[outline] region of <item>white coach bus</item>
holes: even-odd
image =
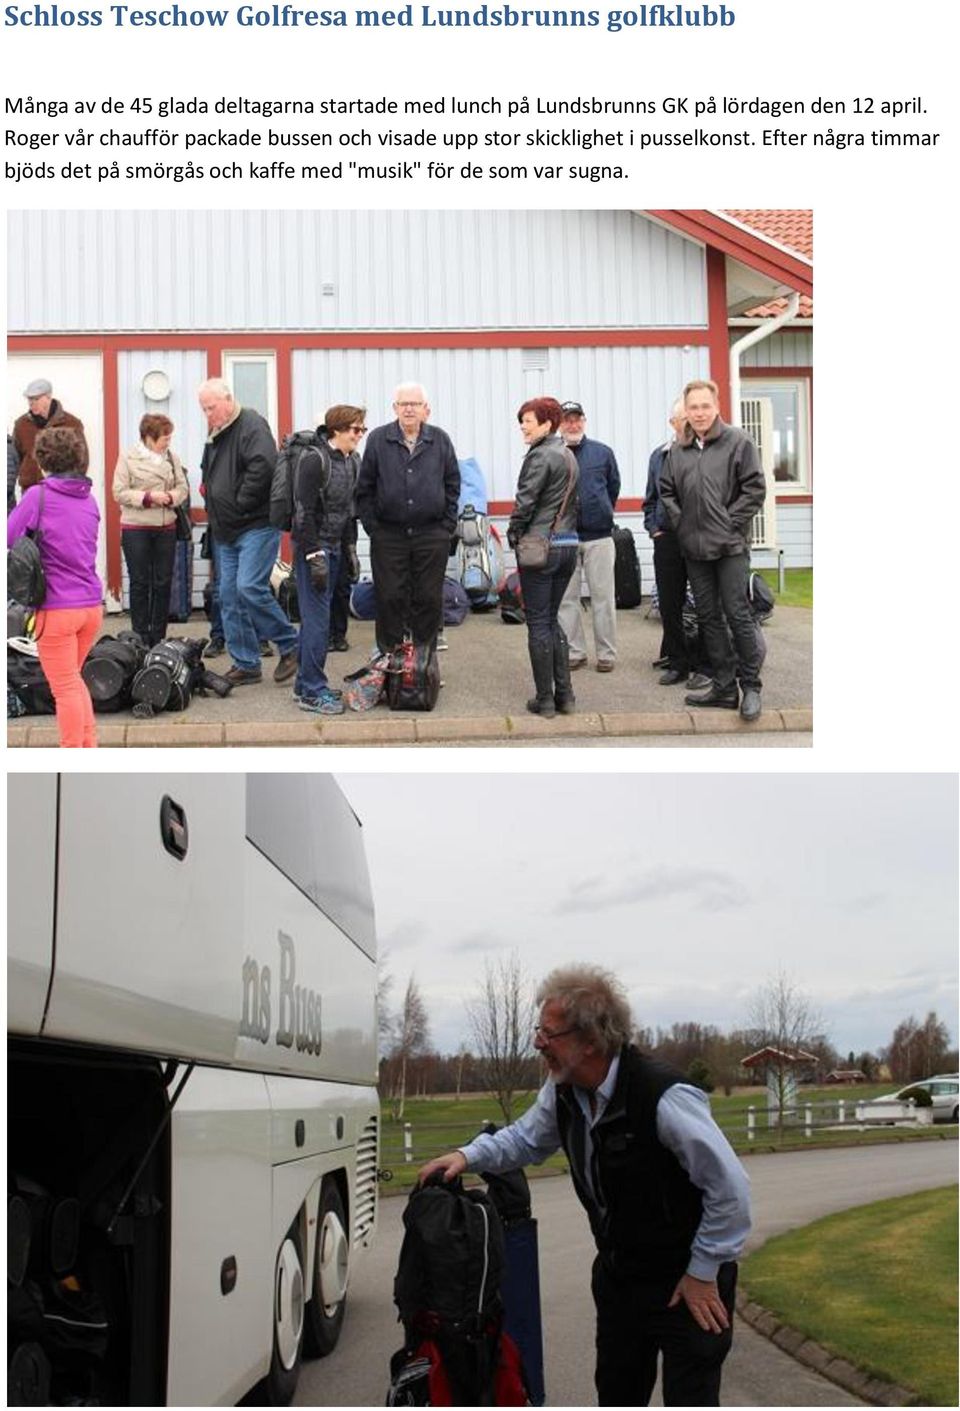
[[[376,948],[373,909],[359,822],[330,776],[154,774],[15,774],[8,777],[8,1404],[229,1405],[248,1395],[269,1405],[290,1402],[303,1356],[329,1354],[340,1334],[351,1261],[375,1230],[378,1137],[376,1082]]]

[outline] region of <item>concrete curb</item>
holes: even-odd
[[[767,709],[759,720],[749,725],[729,710],[587,713],[544,720],[535,716],[451,717],[397,715],[351,716],[288,722],[215,723],[191,721],[188,716],[146,721],[98,721],[98,736],[101,747],[182,748],[265,746],[389,746],[497,740],[530,740],[645,736],[812,732],[813,710],[808,708]],[[58,743],[57,729],[48,716],[41,723],[8,723],[7,748],[56,748]]]
[[[736,1310],[739,1317],[757,1332],[766,1337],[791,1356],[814,1369],[819,1374],[872,1405],[890,1407],[913,1406],[917,1400],[915,1393],[894,1383],[887,1382],[837,1356],[800,1332],[779,1321],[775,1315],[750,1298],[744,1290],[738,1289],[736,1297]]]

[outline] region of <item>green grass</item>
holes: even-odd
[[[778,584],[778,573],[776,569],[760,569],[759,571],[773,591],[777,603],[784,606],[813,608],[813,568],[785,569],[785,579],[784,592],[782,596],[777,592]]]
[[[920,1405],[957,1406],[957,1398],[957,1231],[958,1195],[956,1186],[884,1201],[837,1214],[771,1240],[744,1262],[740,1276],[749,1296],[790,1325],[834,1352],[876,1375],[913,1389]]]
[[[383,1191],[405,1191],[413,1184],[418,1168],[435,1155],[464,1144],[476,1134],[485,1120],[502,1125],[503,1119],[496,1102],[489,1096],[470,1094],[457,1101],[450,1097],[413,1099],[406,1101],[403,1121],[394,1120],[390,1102],[382,1103],[380,1166],[393,1171],[393,1180]],[[901,1128],[877,1128],[860,1133],[854,1128],[836,1131],[815,1131],[812,1139],[805,1136],[802,1123],[781,1130],[764,1126],[765,1092],[759,1088],[727,1096],[711,1094],[712,1112],[735,1149],[742,1155],[815,1146],[873,1145],[894,1142],[957,1139],[957,1127],[943,1125],[914,1131]],[[889,1083],[841,1090],[836,1087],[801,1089],[800,1103],[844,1099],[849,1113],[856,1098],[869,1098],[891,1090]],[[566,1158],[560,1153],[529,1174],[553,1174],[567,1170]],[[746,1139],[747,1108],[752,1104],[757,1108],[756,1140],[751,1144]],[[404,1123],[411,1123],[413,1142],[412,1160],[406,1162],[403,1145]],[[529,1092],[518,1097],[513,1115],[517,1116],[533,1102],[536,1093]]]

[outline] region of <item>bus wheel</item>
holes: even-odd
[[[306,1347],[311,1356],[326,1356],[337,1344],[344,1319],[349,1256],[349,1242],[345,1227],[345,1215],[339,1190],[335,1182],[328,1179],[322,1187],[318,1215],[317,1242],[312,1297],[306,1308]]]
[[[303,1350],[305,1296],[303,1266],[298,1229],[296,1221],[287,1233],[278,1253],[276,1265],[273,1310],[273,1351],[270,1370],[264,1384],[266,1403],[274,1406],[289,1405],[296,1390]]]

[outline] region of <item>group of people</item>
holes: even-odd
[[[596,1313],[596,1384],[599,1406],[647,1406],[661,1361],[664,1406],[718,1406],[722,1366],[731,1346],[738,1259],[750,1229],[749,1184],[740,1162],[713,1119],[706,1094],[687,1082],[683,1074],[634,1047],[629,1000],[615,975],[594,965],[571,965],[553,971],[540,985],[534,1041],[548,1075],[533,1105],[517,1121],[428,1162],[418,1173],[421,1182],[438,1175],[449,1182],[467,1170],[492,1175],[543,1162],[561,1148],[565,1153],[576,1193],[587,1214],[597,1249],[590,1282]]]
[[[402,382],[393,393],[394,420],[371,431],[361,460],[358,448],[367,432],[365,407],[337,403],[329,408],[293,474],[293,566],[301,620],[299,632],[281,608],[270,585],[280,548],[280,531],[271,520],[271,492],[278,456],[273,434],[263,415],[238,403],[226,381],[211,377],[197,393],[208,431],[200,469],[215,592],[211,655],[225,649],[232,659],[225,677],[234,687],[262,681],[262,656],[276,649],[275,683],[290,683],[300,709],[327,716],[343,713],[342,693],[327,678],[327,652],[346,647],[346,601],[359,569],[356,548],[358,519],[369,537],[376,603],[376,651],[388,652],[407,636],[430,649],[443,631],[443,582],[457,530],[461,474],[451,437],[432,422],[428,396],[420,383]],[[689,705],[737,709],[747,721],[761,714],[758,645],[748,601],[750,523],[765,498],[765,481],[752,440],[720,419],[718,388],[707,380],[688,382],[670,417],[674,435],[651,458],[644,510],[651,537],[663,630],[661,684],[700,687],[685,698]],[[536,396],[516,412],[525,448],[506,537],[517,556],[534,690],[526,708],[544,718],[575,710],[572,673],[587,663],[581,583],[589,595],[597,670],[610,673],[617,665],[614,512],[620,490],[620,471],[612,448],[587,435],[583,404]],[[96,736],[79,669],[99,625],[87,611],[101,610],[102,588],[96,575],[97,505],[92,497],[82,425],[53,398],[50,381],[38,378],[25,389],[29,407],[8,439],[8,542],[38,526],[41,472],[59,485],[52,498],[59,507],[74,504],[77,532],[69,513],[46,513],[41,536],[53,575],[41,615],[38,649],[54,694],[63,744],[91,744]],[[189,488],[182,464],[171,446],[174,424],[163,414],[142,417],[138,444],[120,456],[112,482],[128,576],[132,625],[147,647],[163,639],[167,626],[179,509],[188,503]],[[695,600],[704,660],[691,663],[681,616],[688,580]],[[15,463],[23,496],[13,507],[9,468]],[[56,444],[55,471],[43,459]],[[56,613],[83,611],[83,623]]]

